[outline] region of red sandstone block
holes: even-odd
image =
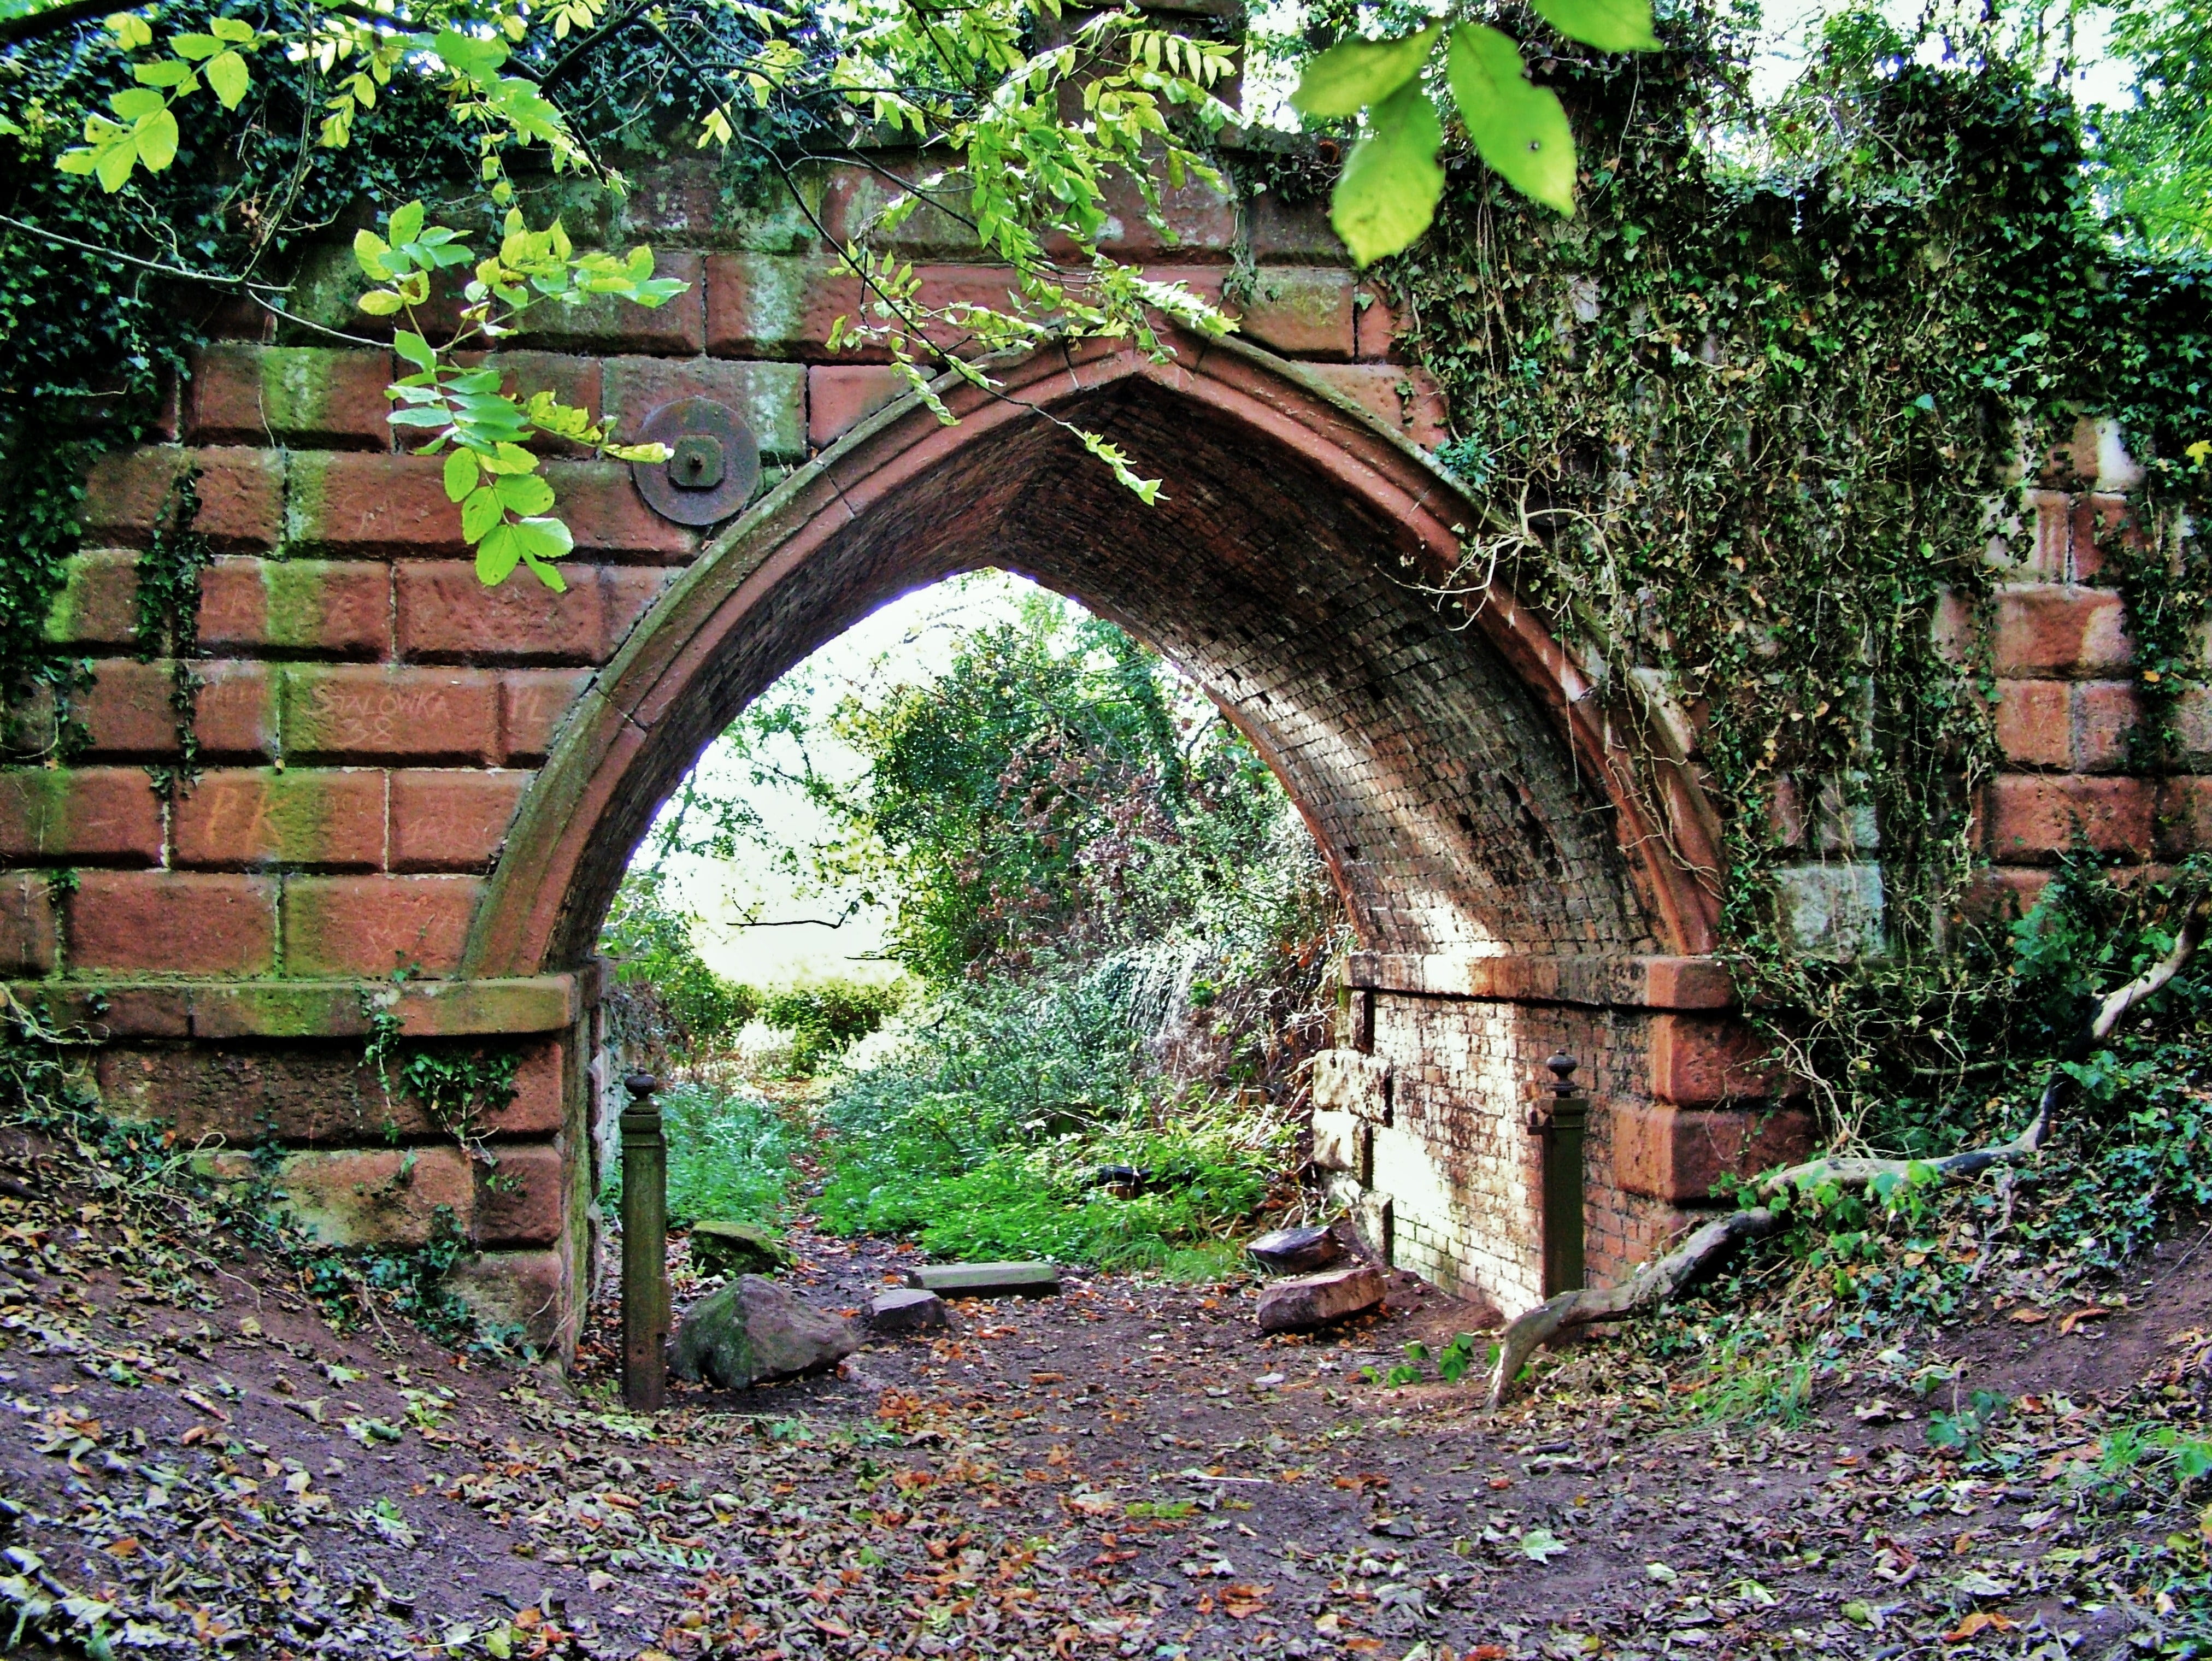
[[[204,761],[273,758],[278,752],[281,685],[267,666],[255,663],[228,662],[194,668],[201,683],[196,701],[195,728]]]
[[[609,294],[574,306],[541,303],[528,313],[529,326],[516,337],[520,345],[544,350],[593,353],[631,352],[679,356],[695,355],[705,349],[701,255],[690,252],[660,250],[656,262],[654,276],[685,282],[686,288],[656,308],[645,308]]]
[[[2073,764],[2071,702],[2073,688],[2069,682],[2041,680],[2008,680],[1998,682],[1995,724],[1997,743],[2008,760],[2021,766],[2066,768]]]
[[[700,533],[662,518],[646,504],[635,484],[628,464],[556,461],[548,464],[544,475],[556,491],[556,511],[571,526],[577,557],[601,556],[671,564],[687,562],[700,547]],[[526,572],[518,572],[508,582],[518,588],[538,586]]]
[[[1668,1014],[1654,1017],[1650,1024],[1651,1094],[1661,1101],[1691,1106],[1720,1103],[1736,1099],[1765,1097],[1776,1093],[1796,1094],[1796,1086],[1769,1058],[1768,1041],[1738,1021]]]
[[[196,489],[200,507],[192,524],[219,552],[252,551],[275,547],[283,532],[283,457],[261,449],[216,448],[194,451],[163,446],[112,453],[95,464],[88,474],[83,518],[88,539],[137,546],[145,544],[155,521],[171,502],[173,488],[188,467],[199,469]]]
[[[2001,931],[2030,910],[2052,877],[2049,870],[2027,868],[1991,866],[1978,875],[1962,898],[1957,919],[1976,928]]]
[[[531,765],[545,760],[561,719],[589,683],[592,676],[589,670],[520,670],[506,672],[499,677],[505,763],[509,766]]]
[[[1349,361],[1355,355],[1354,281],[1352,272],[1341,268],[1268,266],[1259,269],[1241,312],[1240,330],[1247,337],[1277,352],[1294,356],[1333,361]]]
[[[490,762],[498,747],[497,679],[489,673],[470,670],[407,667],[289,665],[282,669],[283,730],[286,756],[307,761],[401,758]]]
[[[839,257],[798,257],[759,253],[733,253],[709,256],[705,263],[707,352],[718,358],[817,360],[831,356],[824,343],[837,317],[858,320],[865,294],[859,279]]]
[[[289,1155],[276,1172],[276,1183],[297,1219],[325,1244],[342,1246],[421,1246],[431,1239],[440,1209],[450,1210],[462,1229],[469,1228],[475,1181],[471,1158],[455,1145],[434,1145],[413,1149],[307,1150]]]
[[[488,869],[501,845],[516,807],[532,775],[520,771],[483,772],[452,769],[395,771],[391,777],[391,869],[400,872],[478,871]]]
[[[46,874],[34,872],[0,873],[0,975],[43,976],[52,972],[57,963],[58,932],[51,889]]]
[[[1378,286],[1364,283],[1356,292],[1354,300],[1355,343],[1354,355],[1359,361],[1377,361],[1394,357],[1401,323],[1393,306]]]
[[[1157,177],[1164,233],[1152,224],[1139,186],[1118,169],[1108,176],[1101,194],[1108,218],[1097,246],[1121,259],[1150,268],[1168,258],[1227,258],[1235,251],[1238,231],[1236,201],[1201,181],[1192,179],[1178,189],[1167,185],[1164,176]],[[1055,259],[1073,259],[1079,252],[1070,239],[1055,235],[1047,239],[1048,255]],[[1234,106],[1238,94],[1229,86],[1217,84],[1216,92]]]
[[[283,892],[283,959],[287,973],[303,976],[347,975],[386,976],[402,966],[442,976],[456,966],[483,883],[474,877],[436,876],[288,877]]]
[[[56,644],[129,647],[136,643],[137,624],[137,554],[125,550],[95,550],[72,555],[65,564],[61,588],[50,608],[44,628],[46,638]]]
[[[2073,711],[2074,766],[2081,772],[2094,773],[2118,770],[2127,763],[2130,737],[2141,716],[2141,707],[2136,685],[2131,682],[2109,681],[2082,683],[2075,688]]]
[[[567,1164],[559,1148],[543,1143],[497,1148],[495,1166],[477,1162],[473,1241],[483,1247],[515,1247],[551,1245],[560,1238],[567,1206]]]
[[[603,657],[611,658],[640,620],[675,579],[676,573],[663,568],[610,568],[602,573],[606,630]]]
[[[2023,493],[2023,512],[2032,517],[2032,541],[2025,564],[2029,573],[2042,580],[2063,583],[2069,577],[2072,498],[2064,492],[2032,488]]]
[[[1808,1157],[1814,1145],[1813,1116],[1802,1110],[1695,1110],[1660,1104],[1636,1104],[1616,1112],[1612,1119],[1612,1166],[1616,1184],[1626,1191],[1676,1203],[1697,1203],[1712,1198],[1717,1185],[1729,1177],[1747,1177]]]
[[[902,396],[908,387],[905,377],[894,367],[862,364],[814,366],[808,370],[808,439],[811,446],[823,449],[869,416]]]
[[[1348,254],[1329,223],[1327,201],[1318,197],[1293,205],[1285,201],[1279,193],[1267,191],[1251,198],[1247,204],[1248,242],[1252,258],[1261,264],[1350,264]]]
[[[2153,798],[2150,782],[2139,779],[2106,777],[2002,775],[1992,781],[1986,793],[1986,846],[1994,859],[2027,864],[2051,862],[2079,840],[2100,855],[2138,856],[2150,846]]]
[[[185,408],[187,434],[195,443],[310,446],[330,448],[389,449],[391,401],[385,393],[394,377],[394,361],[389,353],[218,343],[196,357]]]
[[[1420,367],[1361,363],[1358,364],[1312,364],[1305,372],[1316,381],[1357,403],[1422,449],[1434,449],[1448,438],[1445,397],[1431,376]]]
[[[2196,777],[2170,778],[2160,782],[2157,808],[2157,852],[2161,857],[2177,858],[2212,848],[2212,779]]]
[[[87,871],[68,903],[67,944],[71,969],[260,975],[274,967],[277,889],[276,879],[263,876],[149,871],[125,872]]]
[[[307,865],[374,870],[385,862],[386,775],[380,770],[296,768],[221,770],[207,773],[177,803],[174,825],[175,863],[181,867],[228,870]]]
[[[2172,714],[2172,722],[2185,764],[2199,770],[2212,768],[2212,688],[2200,688],[2185,691],[2177,700]]]
[[[399,562],[394,569],[398,649],[404,658],[418,662],[495,661],[586,664],[598,662],[605,653],[605,613],[597,568],[571,565],[563,568],[569,587],[556,595],[524,572],[498,587],[487,587],[477,579],[472,563],[447,560]]]
[[[380,565],[309,560],[270,560],[241,557],[217,560],[203,572],[199,635],[201,645],[214,651],[307,651],[371,657],[384,657],[391,646],[391,576]]]
[[[144,770],[127,767],[0,768],[0,860],[141,866],[160,863],[162,843],[161,803]]]
[[[2078,583],[2094,582],[2105,573],[2113,550],[2120,543],[2140,547],[2142,539],[2135,530],[2125,498],[2106,494],[2085,495],[2075,501],[2071,512],[2069,544],[2072,579]]]
[[[611,359],[605,364],[604,395],[606,413],[617,434],[633,439],[652,411],[677,400],[705,397],[733,409],[750,429],[765,459],[789,459],[804,453],[806,371],[798,364],[704,359],[673,360],[628,356]]]
[[[434,457],[311,452],[293,457],[288,526],[295,547],[353,557],[436,552],[459,555],[468,551],[461,533],[459,508],[447,499],[442,482],[442,460]]]
[[[2023,677],[2089,675],[2125,669],[2133,655],[2119,596],[2108,591],[2039,585],[2008,587],[1999,593],[1993,664],[1998,676]]]
[[[488,1252],[462,1258],[448,1271],[444,1283],[475,1311],[480,1319],[495,1326],[520,1326],[531,1343],[546,1351],[574,1345],[583,1294],[562,1252],[556,1249],[507,1252]]]
[[[561,1040],[554,1040],[528,1046],[523,1052],[515,1074],[515,1097],[507,1108],[495,1118],[495,1128],[499,1133],[520,1136],[554,1136],[562,1131],[567,1119],[566,1050]]]
[[[585,410],[595,423],[602,415],[602,375],[599,358],[533,351],[503,351],[480,360],[501,372],[501,391],[526,402],[534,393],[550,392],[563,404]],[[528,447],[543,453],[571,456],[589,455],[587,449],[564,440],[534,439]]]

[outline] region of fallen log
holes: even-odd
[[[1930,1173],[1938,1181],[1955,1180],[2035,1155],[2045,1142],[2071,1079],[2064,1063],[2081,1060],[2106,1042],[2128,1013],[2163,988],[2186,964],[2202,939],[2211,900],[2201,898],[2188,905],[2172,950],[2150,968],[2100,999],[2061,1064],[2051,1069],[2030,1123],[2009,1141],[1925,1161],[1859,1157],[1818,1159],[1762,1177],[1748,1197],[1762,1203],[1826,1185],[1842,1190],[1863,1189],[1886,1176],[1904,1180]],[[1563,1291],[1512,1320],[1501,1337],[1488,1391],[1488,1407],[1499,1407],[1532,1354],[1561,1333],[1590,1325],[1632,1318],[1658,1308],[1703,1276],[1740,1244],[1775,1233],[1784,1219],[1780,1210],[1759,1203],[1706,1223],[1665,1255],[1638,1266],[1624,1282],[1611,1288]]]

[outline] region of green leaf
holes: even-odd
[[[166,107],[166,100],[161,93],[149,88],[135,87],[112,94],[107,101],[116,115],[127,122],[134,122]]]
[[[1323,52],[1307,66],[1291,98],[1292,106],[1303,114],[1316,118],[1346,117],[1384,100],[1418,73],[1434,45],[1439,27],[1432,26],[1414,35],[1391,41],[1346,40]]]
[[[372,232],[364,228],[356,232],[352,246],[357,263],[364,273],[374,280],[381,282],[391,279],[392,270],[386,258],[391,251],[387,244]]]
[[[457,449],[449,455],[444,465],[442,483],[450,501],[460,503],[477,488],[480,474],[474,455],[466,450]]]
[[[396,246],[416,242],[421,235],[425,209],[420,199],[408,203],[392,211],[389,218],[388,229],[390,241]]]
[[[1410,81],[1372,112],[1370,130],[1349,156],[1332,197],[1331,221],[1358,265],[1364,266],[1409,246],[1429,227],[1443,187],[1445,175],[1435,159],[1442,141],[1442,127],[1435,106],[1416,81]]]
[[[250,82],[250,72],[243,58],[234,51],[226,51],[208,62],[204,71],[209,85],[226,109],[236,109],[247,91]]]
[[[123,130],[119,136],[99,151],[96,164],[97,175],[104,189],[111,193],[119,191],[129,179],[137,160],[137,153],[133,136],[129,130]]]
[[[497,494],[492,488],[486,486],[473,489],[462,504],[462,529],[465,538],[471,543],[481,542],[502,523],[503,514]]]
[[[357,306],[364,312],[372,316],[390,316],[397,313],[403,306],[400,296],[390,290],[380,289],[367,292],[358,298]]]
[[[240,19],[227,17],[218,17],[211,20],[210,26],[214,34],[222,40],[235,44],[243,44],[252,41],[255,36],[255,31],[252,25]]]
[[[1519,1538],[1520,1548],[1523,1555],[1541,1564],[1547,1563],[1550,1558],[1565,1554],[1570,1548],[1547,1529],[1539,1526],[1527,1529]]]
[[[151,172],[165,170],[173,161],[179,140],[179,127],[174,115],[166,107],[140,118],[134,125],[133,136],[137,156]]]
[[[153,37],[151,28],[146,21],[129,13],[117,13],[104,19],[104,27],[116,36],[118,45],[127,51],[138,49],[151,44]]]
[[[435,354],[421,335],[410,330],[401,330],[395,332],[393,344],[395,351],[404,359],[425,371],[434,370],[436,363]]]
[[[1606,52],[1656,51],[1661,45],[1653,32],[1650,0],[1532,0],[1535,11],[1565,35]]]
[[[1555,94],[1528,83],[1517,45],[1503,33],[1480,25],[1461,25],[1454,31],[1447,63],[1449,82],[1468,133],[1485,161],[1520,192],[1566,215],[1574,212],[1575,149],[1565,111]]]
[[[523,549],[514,526],[501,523],[485,536],[477,547],[476,568],[480,583],[485,586],[496,586],[506,579],[521,561]]]
[[[543,476],[534,475],[526,476],[507,476],[499,478],[494,487],[502,507],[520,515],[541,514],[553,505],[556,494]]]
[[[526,556],[536,560],[553,561],[564,557],[573,549],[573,538],[568,526],[559,519],[546,518],[531,518],[521,520],[514,528],[521,541]]]
[[[507,47],[499,41],[483,39],[449,29],[440,31],[431,44],[431,49],[449,68],[481,82],[494,75],[509,55]]]
[[[173,37],[171,43],[173,50],[184,58],[198,61],[211,58],[224,49],[222,42],[213,35],[188,33]]]
[[[133,77],[143,85],[167,88],[176,88],[191,79],[193,73],[190,65],[179,59],[164,59],[133,66]]]

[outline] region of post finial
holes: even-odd
[[[628,1074],[623,1080],[624,1086],[632,1097],[641,1101],[654,1094],[659,1087],[659,1082],[653,1075],[641,1071]]]
[[[1562,1051],[1547,1058],[1545,1066],[1554,1075],[1553,1092],[1560,1097],[1572,1094],[1576,1088],[1571,1080],[1579,1064],[1574,1057]]]

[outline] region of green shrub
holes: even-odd
[[[700,957],[690,936],[693,919],[671,904],[665,872],[648,867],[633,870],[625,877],[601,933],[601,950],[616,961],[617,983],[638,1008],[632,1021],[649,1030],[630,1035],[641,1059],[653,1049],[664,1049],[672,1059],[697,1059],[725,1044],[763,1009],[761,995],[753,988],[721,977]]]
[[[667,1086],[660,1094],[668,1164],[667,1186],[669,1222],[678,1226],[703,1219],[769,1223],[780,1220],[791,1174],[790,1159],[799,1138],[776,1105],[752,1090],[683,1080]],[[618,1164],[601,1202],[609,1211],[619,1205],[621,1185]]]
[[[903,981],[870,982],[836,979],[792,986],[769,993],[758,1007],[758,1015],[768,1026],[788,1032],[793,1039],[790,1070],[798,1076],[811,1076],[860,1038],[874,1032],[903,1005],[907,990]]]

